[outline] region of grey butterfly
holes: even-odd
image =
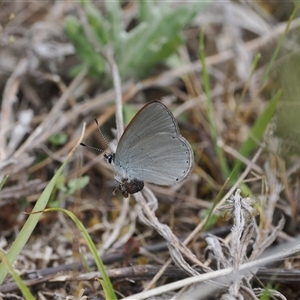
[[[133,194],[142,190],[145,182],[151,183],[159,185],[170,186],[180,182],[188,176],[193,167],[193,152],[189,143],[180,133],[175,119],[172,113],[165,105],[158,101],[152,101],[144,106],[135,116],[129,124],[120,139],[115,153],[104,154],[105,160],[113,167],[115,175],[114,176],[124,197],[128,197],[128,194]]]

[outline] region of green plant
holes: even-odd
[[[82,6],[85,11],[90,29],[93,37],[100,47],[104,47],[108,46],[113,48],[113,52],[122,78],[126,78],[131,74],[142,76],[146,74],[150,69],[158,63],[162,62],[173,54],[183,42],[183,36],[182,31],[192,20],[195,16],[208,3],[200,2],[191,2],[173,9],[171,8],[170,3],[165,2],[160,4],[156,1],[144,0],[138,1],[138,15],[135,27],[127,32],[122,20],[122,10],[119,1],[113,1],[105,0],[106,15],[104,15],[89,1],[82,1]],[[78,19],[74,17],[68,17],[65,21],[65,31],[76,48],[76,52],[84,64],[89,66],[90,70],[96,75],[103,74],[104,70],[104,63],[102,58],[91,45],[84,33],[84,29]]]
[[[228,177],[230,172],[229,167],[227,163],[226,158],[221,148],[218,144],[218,134],[216,125],[215,120],[212,97],[210,93],[211,89],[209,80],[209,76],[206,64],[206,60],[204,48],[204,32],[202,31],[200,35],[199,51],[202,68],[202,77],[204,89],[204,92],[206,96],[206,102],[207,114],[209,126],[210,133],[214,147],[222,172],[225,177]]]
[[[50,209],[45,209],[44,212],[47,212],[56,211],[65,213],[76,225],[77,227],[81,232],[93,256],[96,265],[98,270],[102,277],[99,281],[105,293],[106,299],[110,299],[112,300],[117,299],[113,289],[112,284],[109,278],[104,265],[102,261],[100,256],[98,254],[97,249],[90,236],[87,230],[79,219],[71,212],[65,209],[59,208],[48,208]]]
[[[30,300],[35,299],[29,289],[23,281],[19,275],[14,269],[12,265],[8,260],[3,250],[1,248],[0,250],[0,259],[1,259],[3,263],[9,271],[12,276],[14,280],[18,286],[22,294],[26,300]]]
[[[78,178],[74,178],[69,180],[67,184],[66,182],[66,178],[63,174],[58,178],[54,192],[56,191],[56,189],[62,192],[62,194],[57,198],[52,199],[54,200],[50,199],[49,204],[50,207],[59,207],[62,200],[72,195],[77,191],[82,189],[89,184],[89,176],[83,176]]]
[[[249,157],[259,145],[259,144],[263,138],[266,129],[275,113],[277,106],[277,104],[281,96],[282,92],[280,89],[269,102],[266,107],[262,114],[258,117],[254,125],[252,126],[249,137],[247,138],[241,146],[239,152],[243,157]],[[240,173],[243,164],[240,160],[236,159],[234,164],[235,168],[232,178],[232,182],[236,181]]]
[[[50,136],[48,140],[51,145],[54,146],[58,146],[63,145],[67,142],[68,136],[64,133],[59,133],[55,134],[52,134],[54,135]]]
[[[8,272],[6,265],[8,264],[13,264],[16,259],[27,242],[36,226],[42,213],[41,211],[45,208],[48,202],[58,179],[73,153],[71,152],[61,167],[57,171],[44,190],[40,196],[33,209],[33,214],[30,215],[26,221],[23,227],[19,233],[16,239],[12,245],[6,256],[6,263],[5,265],[3,261],[0,265],[0,285],[4,279]]]
[[[6,175],[6,177],[5,175],[3,179],[0,183],[0,191],[2,189],[5,183],[8,178],[8,175]]]

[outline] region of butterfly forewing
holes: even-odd
[[[130,179],[135,178],[142,181],[153,183],[160,185],[171,185],[184,179],[192,169],[193,163],[193,152],[188,142],[180,135],[176,121],[170,111],[160,102],[155,101],[150,103],[140,110],[128,126],[121,138],[116,151],[115,159],[115,163],[117,167],[122,169]]]
[[[122,161],[126,152],[130,152],[130,148],[136,144],[142,137],[146,137],[152,134],[159,132],[167,132],[171,134],[175,134],[179,133],[176,121],[171,113],[167,107],[161,103],[157,101],[153,101],[143,107],[135,116],[127,127],[120,140],[116,152],[116,156],[122,155]]]

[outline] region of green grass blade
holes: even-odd
[[[3,250],[0,249],[0,257],[3,262],[3,263],[9,271],[20,290],[25,299],[30,300],[36,299],[35,298],[32,294],[29,289],[24,283],[21,278],[12,266],[12,265],[7,258]]]
[[[207,70],[205,54],[204,39],[204,33],[205,32],[201,31],[199,48],[200,56],[202,67],[202,77],[205,95],[206,95],[206,104],[208,119],[210,133],[216,154],[224,177],[227,178],[230,173],[228,165],[222,149],[218,145],[218,135],[215,123],[215,118],[213,108],[213,103],[210,92],[211,88],[210,87],[209,79],[209,75]]]
[[[9,176],[7,174],[3,179],[0,184],[0,191],[2,189],[5,183]]]
[[[84,238],[93,256],[99,272],[101,273],[103,280],[101,280],[101,283],[107,299],[113,300],[117,298],[115,294],[110,280],[108,276],[104,265],[101,259],[98,254],[97,249],[90,236],[86,229],[80,220],[71,212],[65,209],[59,208],[49,208],[44,210],[44,212],[55,211],[59,211],[64,213],[68,215],[76,225],[78,229],[82,232]]]
[[[242,145],[239,152],[242,156],[247,157],[257,148],[258,144],[262,139],[266,129],[270,122],[276,110],[277,104],[281,96],[282,92],[280,89],[270,101],[266,107],[264,111],[259,117],[255,123],[252,128],[249,136],[245,142]],[[239,175],[243,164],[241,161],[237,160],[235,162],[235,171],[232,177],[232,180],[235,181]]]
[[[252,63],[251,72],[249,77],[243,89],[236,106],[235,112],[237,112],[239,111],[239,107],[240,105],[244,100],[246,92],[248,89],[252,78],[257,68],[258,63],[261,57],[261,54],[256,54],[254,58]]]
[[[212,226],[212,224],[210,224],[211,218],[215,208],[218,203],[219,203],[223,196],[228,183],[229,182],[234,171],[229,175],[229,177],[223,185],[215,198],[211,207],[212,208],[207,209],[207,215],[206,220],[203,226],[203,230],[201,231],[209,230],[208,225]],[[215,225],[214,223],[213,225]]]
[[[299,0],[293,11],[290,17],[284,32],[280,38],[280,39],[275,50],[267,67],[264,73],[262,83],[263,81],[263,85],[265,85],[269,77],[270,72],[275,61],[282,46],[286,36],[289,30],[290,25],[296,14],[298,10],[300,5]]]
[[[38,222],[40,217],[42,213],[40,211],[44,210],[47,204],[53,190],[56,184],[57,180],[70,159],[71,155],[69,155],[64,164],[60,167],[51,180],[43,192],[40,196],[35,205],[32,212],[40,212],[35,214],[31,214],[28,218],[9,251],[7,255],[7,259],[10,264],[13,264],[19,254],[24,247],[31,235]],[[0,284],[2,283],[7,274],[8,270],[2,261],[0,268]]]

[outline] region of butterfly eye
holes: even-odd
[[[104,156],[106,162],[110,164],[112,164],[113,160],[114,160],[114,156],[116,155],[112,154],[109,154],[105,153]]]

